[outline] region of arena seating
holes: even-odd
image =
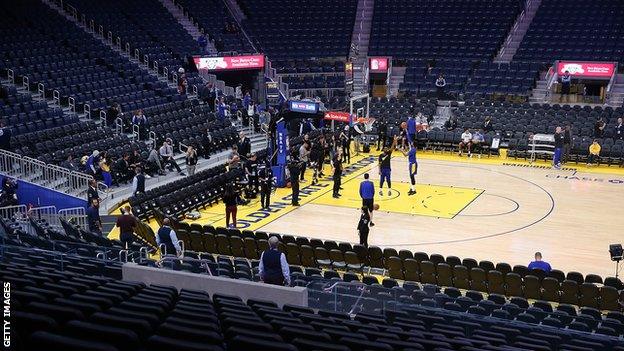
[[[615,337],[622,332],[622,313],[611,312],[603,319],[597,310],[581,309],[580,314],[571,306],[561,305],[555,310],[538,302],[527,308],[501,301],[501,297],[492,294],[486,300],[481,294],[470,292],[463,296],[453,289],[446,289],[441,294],[434,286],[406,284],[389,289],[371,286],[362,289],[359,285],[346,285],[339,296],[311,290],[311,302],[333,297],[332,301],[349,306],[354,302],[362,308],[352,311],[353,316],[329,304],[315,312],[310,308],[287,305],[280,309],[275,302],[249,299],[246,303],[233,296],[215,295],[211,297],[204,292],[185,290],[179,291],[172,287],[122,281],[108,274],[95,274],[69,257],[65,269],[56,262],[49,264],[52,254],[9,248],[0,264],[0,274],[3,280],[11,283],[14,342],[20,350],[50,348],[60,348],[68,350],[137,350],[147,348],[157,350],[249,350],[351,350],[360,349],[383,350],[404,349],[429,350],[623,350],[622,341]],[[387,291],[400,295],[400,302],[379,304],[388,299]],[[354,289],[362,298],[358,300],[351,297],[349,289]],[[93,266],[102,263],[94,260]],[[596,334],[588,333],[595,328]]]
[[[550,64],[555,60],[561,59],[575,60],[609,61],[624,62],[624,34],[621,20],[624,15],[624,5],[621,1],[613,0],[607,0],[595,2],[588,2],[581,0],[544,0],[541,4],[515,56],[513,61],[532,61]]]
[[[199,47],[195,40],[178,22],[158,0],[152,0],[140,2],[130,2],[117,0],[102,2],[83,0],[72,0],[68,2],[89,19],[93,19],[96,24],[104,27],[105,32],[112,31],[115,38],[119,37],[122,41],[121,45],[124,49],[128,43],[130,47],[130,53],[134,54],[135,49],[139,49],[142,61],[147,54],[150,67],[157,61],[160,73],[165,66],[173,74],[180,67],[185,65],[187,56],[199,53]],[[189,81],[189,86],[198,82]]]
[[[161,210],[167,216],[179,217],[183,216],[186,212],[200,208],[219,201],[223,192],[225,185],[230,182],[238,180],[242,177],[242,170],[238,169],[226,172],[225,166],[220,166],[199,172],[194,175],[186,177],[175,182],[168,184],[146,191],[146,193],[131,197],[129,201],[135,215],[140,218],[148,218],[153,217],[155,210]]]
[[[244,27],[255,39],[264,53],[271,59],[338,57],[346,58],[349,52],[352,31],[354,24],[357,1],[352,0],[344,1],[329,0],[296,2],[280,0],[274,0],[259,2],[251,0],[241,0],[237,2],[247,17],[243,22]]]
[[[199,253],[216,254],[258,260],[260,253],[268,248],[268,236],[277,235],[281,240],[281,251],[285,252],[289,264],[302,267],[346,270],[363,274],[370,272],[387,273],[389,278],[468,290],[474,290],[485,293],[570,304],[604,310],[621,310],[618,301],[618,291],[624,287],[619,279],[611,277],[605,278],[590,274],[585,277],[577,272],[570,272],[566,274],[559,270],[554,270],[548,275],[538,270],[529,271],[526,266],[518,265],[512,266],[506,263],[495,263],[467,258],[462,260],[454,256],[444,257],[438,254],[429,255],[425,253],[402,250],[398,252],[392,248],[366,247],[357,244],[343,243],[268,233],[260,231],[243,231],[179,222],[176,229],[177,237],[184,242],[186,250],[196,253],[188,253],[189,257],[200,258]],[[378,283],[376,277],[368,283]],[[391,287],[397,283],[388,281]],[[162,219],[162,213],[155,218]],[[605,284],[601,288],[595,284]]]
[[[241,53],[248,53],[253,51],[252,46],[236,26],[235,22],[222,1],[214,0],[203,1],[197,0],[179,0],[175,2],[182,6],[200,27],[211,39],[215,41],[215,45],[219,51],[235,51]],[[238,31],[234,33],[226,31],[227,23]]]

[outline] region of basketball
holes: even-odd
[[[376,211],[379,210],[380,207],[379,204],[378,205],[377,203],[373,205],[373,209]]]
[[[406,122],[402,122],[401,124],[401,128],[404,129],[408,128],[407,127],[407,123]]]
[[[286,184],[287,189],[288,188],[291,188],[291,183],[289,180]]]

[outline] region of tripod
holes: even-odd
[[[615,277],[618,278],[619,278],[619,274],[620,264],[621,258],[614,260],[615,262],[616,268],[615,273]]]

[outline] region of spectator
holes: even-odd
[[[201,53],[204,53],[208,50],[206,50],[208,42],[206,37],[205,34],[202,33],[197,40],[199,48]]]
[[[530,270],[535,269],[539,269],[545,272],[545,273],[549,273],[552,269],[549,263],[542,261],[542,255],[540,252],[536,252],[535,255],[535,260],[529,263],[528,268]]]
[[[563,133],[564,133],[563,147],[562,154],[562,158],[563,164],[567,162],[569,157],[571,146],[572,136],[571,131],[571,127],[568,123],[568,125],[566,125]]]
[[[300,182],[305,182],[305,171],[307,166],[310,161],[310,152],[311,152],[310,148],[311,146],[309,142],[305,142],[305,137],[309,136],[306,134],[304,138],[304,142],[302,144],[299,149],[299,157],[302,163],[302,165],[300,177]]]
[[[617,140],[623,140],[624,138],[624,126],[622,117],[620,117],[617,119],[617,123],[615,127],[614,139]]]
[[[279,241],[276,236],[271,236],[268,240],[269,246],[269,250],[264,251],[261,255],[259,265],[259,273],[261,281],[268,284],[277,285],[290,285],[290,270],[284,253],[278,251]]]
[[[94,150],[90,156],[89,156],[85,165],[86,169],[86,173],[91,175],[94,176],[97,174],[97,170],[99,169],[99,154],[100,154],[98,150]]]
[[[186,154],[186,161],[187,171],[189,175],[194,175],[195,173],[196,167],[198,160],[197,153],[193,147],[194,146],[188,146]]]
[[[490,132],[494,130],[490,116],[486,116],[484,121],[482,129],[483,129],[484,133],[486,133]]]
[[[68,154],[66,160],[61,163],[61,167],[65,168],[71,171],[76,171],[79,169],[78,168],[72,154]]]
[[[554,137],[555,141],[555,147],[553,157],[553,167],[556,169],[560,169],[561,165],[561,156],[564,143],[564,136],[562,130],[562,129],[559,125],[556,129]]]
[[[235,88],[235,98],[237,103],[242,103],[243,98],[242,85],[243,84],[238,84]]]
[[[116,223],[116,227],[120,228],[120,240],[123,244],[123,246],[127,249],[129,245],[131,245],[133,241],[133,236],[134,230],[138,223],[136,219],[132,214],[130,206],[126,206],[122,208],[122,215],[118,217]]]
[[[244,108],[245,110],[245,114],[246,118],[244,120],[244,125],[246,126],[253,125],[254,129],[254,130],[258,130],[258,127],[256,121],[256,114],[255,109],[256,107],[253,101],[250,100]],[[244,97],[246,98],[249,96],[247,95]]]
[[[234,185],[230,183],[226,187],[223,196],[223,201],[225,205],[226,225],[227,228],[236,228],[237,204],[238,196],[235,190]]]
[[[366,206],[361,206],[361,214],[357,229],[359,233],[359,244],[368,247],[368,241],[367,241],[370,229],[371,224],[371,217],[372,211]]]
[[[362,206],[368,208],[369,216],[370,226],[374,226],[374,223],[372,222],[372,218],[374,207],[374,194],[375,196],[374,183],[369,180],[369,174],[365,172],[364,177],[364,181],[360,182],[359,194],[362,200]]]
[[[124,152],[123,156],[116,161],[113,167],[116,175],[117,175],[116,180],[118,182],[126,182],[132,178],[132,171],[129,162],[130,155]]]
[[[165,174],[164,168],[162,166],[159,154],[157,150],[155,149],[157,148],[155,143],[154,142],[151,149],[147,159],[147,162],[151,164],[157,169],[157,173],[161,175]]]
[[[180,168],[174,158],[173,152],[172,139],[167,138],[161,147],[159,153],[163,161],[163,167],[169,166],[169,169],[175,168],[179,175],[185,175]]]
[[[11,146],[10,141],[12,136],[12,132],[11,128],[6,126],[6,121],[4,120],[0,120],[0,149],[8,150],[9,151],[11,150]]]
[[[596,139],[595,138],[589,148],[588,162],[587,165],[593,165],[594,161],[597,159],[599,160],[600,153],[601,149],[601,147]]]
[[[238,167],[240,163],[240,156],[238,150],[238,148],[235,144],[232,148],[230,153],[228,157],[228,164],[230,169],[234,169]]]
[[[435,83],[436,88],[437,92],[437,98],[442,100],[445,96],[445,91],[446,81],[443,75],[444,74],[440,74],[437,79]]]
[[[245,93],[242,102],[244,108],[247,109],[249,105],[252,101],[251,96],[249,91],[248,91],[246,92]]]
[[[90,232],[95,233],[102,236],[102,225],[99,213],[99,200],[94,198],[89,204],[89,206],[87,209],[87,214],[88,228]]]
[[[220,120],[225,120],[225,119],[227,116],[227,108],[228,108],[223,97],[222,96],[219,100],[217,107],[217,116],[218,116]]]
[[[186,95],[187,93],[188,83],[185,72],[183,68],[178,69],[178,76],[177,83],[178,93],[181,95]]]
[[[483,134],[480,130],[476,130],[472,137],[472,147],[471,147],[473,151],[478,149],[482,147],[485,142],[485,139]]]
[[[449,131],[453,131],[456,127],[457,129],[458,121],[456,116],[452,116],[445,122],[444,127]]]
[[[239,154],[245,156],[246,156],[251,153],[251,143],[250,138],[247,137],[244,132],[240,132],[239,135],[239,140],[237,145]]]
[[[205,133],[203,133],[201,141],[202,155],[205,159],[209,159],[210,157],[210,153],[212,149],[212,141],[213,143],[212,135],[208,129],[209,128],[206,128]]]
[[[273,174],[269,160],[266,160],[264,165],[259,168],[258,175],[259,180],[260,184],[261,205],[261,209],[268,210],[270,209],[270,196],[272,187],[273,179]]]
[[[140,166],[135,169],[136,174],[133,179],[132,188],[133,197],[134,196],[138,196],[136,195],[141,194],[145,193],[145,176]]]
[[[106,113],[106,122],[107,126],[112,126],[114,125],[116,120],[122,112],[121,107],[118,102],[114,102],[109,108]]]
[[[146,140],[147,138],[149,128],[147,119],[143,113],[144,112],[140,109],[135,111],[132,119],[133,131],[134,133],[134,126],[138,126],[138,136],[139,140]]]
[[[5,176],[2,181],[2,193],[0,196],[0,206],[14,206],[18,205],[18,198],[16,192],[17,192],[18,184],[16,179],[7,177]]]
[[[247,159],[244,163],[244,168],[246,176],[247,182],[247,187],[249,195],[247,198],[256,198],[257,194],[259,190],[258,169],[258,165],[257,156],[254,152],[248,155]]]
[[[104,183],[107,187],[106,191],[108,191],[112,185],[112,178],[110,166],[111,162],[110,158],[108,156],[108,152],[104,151],[99,163],[99,167],[104,181]]]
[[[569,98],[571,83],[571,77],[570,72],[566,70],[562,76],[561,77],[561,94],[560,101],[563,101],[564,95],[567,103],[568,100],[569,102]]]
[[[307,118],[307,119],[302,120],[300,124],[299,133],[300,136],[307,134],[316,129],[312,122],[312,120],[311,118]]]
[[[463,152],[463,149],[466,148],[468,152],[468,157],[471,157],[471,153],[472,141],[473,139],[472,134],[470,131],[470,129],[466,128],[464,132],[461,136],[461,140],[459,144],[459,156],[462,156]]]
[[[604,132],[605,124],[602,117],[599,117],[599,118],[595,124],[594,129],[594,137],[597,138],[602,138]]]
[[[379,151],[384,148],[387,140],[387,125],[386,121],[380,121],[374,123],[378,123],[377,128],[378,134],[377,147],[377,151]]]
[[[162,244],[164,245],[165,251],[164,253],[161,249],[161,254],[166,255],[174,255],[179,256],[181,253],[181,247],[175,231],[170,227],[170,219],[166,217],[163,221],[163,225],[158,231],[156,235],[156,242],[160,250]]]
[[[290,176],[290,181],[292,194],[291,199],[291,206],[300,206],[299,201],[299,179],[302,166],[300,161],[293,156],[287,166]]]
[[[134,149],[128,160],[129,162],[129,167],[132,169],[143,166],[142,165],[143,161],[138,149]]]
[[[95,179],[91,179],[90,181],[89,179],[89,186],[87,192],[87,201],[88,205],[92,203],[93,199],[98,199],[96,200],[100,201],[100,199],[97,187],[97,183]]]

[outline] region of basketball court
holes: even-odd
[[[290,206],[290,188],[277,189],[271,198],[272,206],[269,211],[260,209],[259,199],[253,199],[248,206],[239,206],[237,228],[257,230],[355,243],[359,241],[356,229],[361,203],[358,191],[364,173],[368,172],[376,187],[375,201],[381,208],[375,212],[369,240],[370,245],[455,256],[527,265],[535,251],[541,251],[554,268],[606,275],[614,275],[615,264],[610,261],[608,245],[623,242],[621,213],[616,210],[624,207],[624,169],[616,167],[588,167],[572,164],[562,170],[554,170],[546,163],[530,164],[526,162],[493,158],[469,158],[420,152],[416,194],[408,197],[409,183],[406,158],[396,151],[392,160],[392,194],[384,187],[383,196],[379,195],[376,157],[377,152],[354,158],[344,171],[342,198],[332,198],[331,178],[327,177],[316,185],[310,185],[311,172],[306,172],[307,182],[301,184],[300,207]],[[220,204],[201,211],[201,218],[190,222],[225,227],[224,207]],[[327,166],[325,173],[329,175],[331,169]]]

